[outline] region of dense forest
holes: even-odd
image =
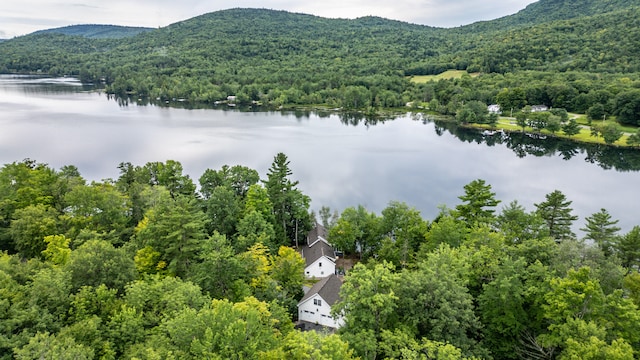
[[[459,204],[443,208],[435,219],[425,219],[407,204],[393,201],[378,215],[359,205],[337,211],[324,207],[316,214],[309,212],[309,198],[298,189],[285,154],[278,153],[263,180],[255,170],[239,165],[206,170],[195,184],[177,161],[153,162],[140,166],[121,162],[119,178],[88,183],[73,165],[57,170],[29,159],[4,165],[0,172],[0,359],[26,359],[353,359],[634,359],[640,347],[640,225],[624,234],[605,208],[581,220],[572,214],[571,202],[559,189],[549,193],[529,212],[515,200],[501,205],[489,184],[479,178],[460,188]],[[329,240],[357,264],[345,275],[339,300],[332,311],[345,317],[345,325],[336,333],[302,332],[294,328],[297,302],[303,297],[304,261],[295,248],[295,240],[304,239],[314,220],[327,226]],[[585,235],[576,237],[577,227]]]
[[[231,99],[238,104],[260,104],[266,107],[318,105],[334,108],[362,110],[373,113],[382,108],[403,107],[407,104],[454,116],[467,103],[500,104],[503,109],[519,111],[526,105],[544,105],[584,114],[591,108],[596,119],[606,116],[623,124],[637,125],[640,118],[640,52],[640,8],[637,0],[612,1],[542,0],[511,16],[452,29],[433,28],[374,17],[365,17],[352,20],[319,18],[315,16],[262,9],[231,9],[208,14],[126,38],[90,38],[50,32],[22,36],[0,44],[0,73],[40,73],[77,76],[84,82],[105,83],[109,92],[119,97],[162,102],[181,100],[194,104],[213,104]],[[420,81],[420,76],[438,74],[449,69],[465,70],[469,76],[435,81]]]

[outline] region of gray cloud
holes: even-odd
[[[242,0],[231,3],[218,0],[186,0],[178,2],[174,0],[138,0],[134,2],[127,0],[111,0],[107,2],[100,0],[90,0],[69,2],[63,1],[50,2],[46,0],[24,0],[20,1],[3,2],[0,6],[0,32],[3,37],[12,37],[47,28],[78,24],[110,24],[132,26],[160,27],[206,13],[229,8],[264,8],[297,12],[333,18],[353,18],[370,15],[431,26],[452,27],[471,23],[477,21],[493,19],[515,13],[535,0],[506,0],[498,2],[494,0],[329,0],[322,2],[310,2],[299,0]]]

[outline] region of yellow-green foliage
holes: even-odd
[[[410,78],[411,82],[416,83],[425,83],[431,81],[437,81],[443,79],[455,79],[462,78],[463,75],[467,74],[471,76],[471,77],[475,77],[479,75],[479,73],[473,73],[469,74],[464,70],[448,70],[444,72],[436,75],[423,75],[413,76]]]

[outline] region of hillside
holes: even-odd
[[[576,1],[542,0],[509,17],[453,29],[434,28],[375,17],[365,17],[353,20],[320,18],[316,16],[263,9],[232,9],[207,14],[132,37],[117,39],[98,39],[47,33],[24,36],[0,44],[0,72],[35,72],[74,75],[87,82],[105,81],[109,92],[122,96],[168,100],[180,98],[193,103],[213,103],[234,95],[240,104],[260,103],[274,107],[318,104],[347,109],[372,109],[404,106],[408,102],[431,102],[439,112],[455,114],[461,104],[471,101],[494,103],[500,89],[518,87],[525,91],[525,103],[561,107],[571,111],[584,111],[598,102],[611,114],[618,112],[614,99],[620,93],[634,88],[640,71],[640,1]],[[417,85],[410,82],[409,76],[436,74],[449,69],[485,74],[480,77],[438,85]],[[561,96],[548,86],[556,82],[569,87]],[[607,91],[606,96],[587,95],[597,89]],[[533,80],[528,71],[539,72]],[[631,82],[617,83],[627,77]]]
[[[92,39],[104,39],[109,38],[116,39],[130,37],[134,36],[140,33],[151,31],[153,30],[152,28],[138,27],[130,27],[111,25],[105,25],[86,24],[82,25],[74,25],[38,31],[32,34],[59,34],[73,36],[79,36]]]
[[[561,20],[567,20],[609,13],[636,7],[640,4],[637,0],[609,0],[605,1],[599,0],[540,0],[529,5],[524,9],[515,14],[490,21],[486,21],[478,22],[461,27],[464,30],[470,32],[498,30],[504,30],[518,27],[529,26]]]

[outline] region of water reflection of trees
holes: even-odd
[[[604,169],[614,169],[618,171],[640,171],[640,151],[636,149],[624,148],[594,144],[585,144],[565,139],[518,132],[508,133],[483,131],[475,129],[458,127],[456,123],[443,121],[434,121],[437,135],[441,135],[448,132],[464,142],[483,144],[488,146],[503,145],[514,152],[520,158],[530,155],[537,156],[559,156],[565,160],[569,160],[581,154],[585,156],[585,161],[598,165]]]
[[[391,120],[397,117],[397,115],[385,114],[370,114],[359,112],[342,112],[338,114],[338,115],[342,123],[346,125],[355,126],[363,125],[367,127],[372,126],[383,123],[388,120]]]
[[[596,164],[605,169],[614,169],[618,171],[640,171],[640,150],[628,148],[619,148],[610,146],[580,143],[561,138],[517,132],[508,133],[483,131],[475,129],[460,127],[453,121],[442,120],[443,116],[416,114],[411,115],[413,120],[420,121],[425,124],[434,123],[436,135],[442,136],[447,131],[464,142],[482,144],[489,146],[503,145],[514,152],[520,158],[530,155],[537,156],[559,156],[565,160],[569,160],[583,153],[586,162]],[[308,109],[297,109],[295,110],[277,110],[284,115],[294,115],[298,120],[309,119],[312,115],[324,118],[333,115],[337,115],[343,124],[349,126],[374,126],[396,118],[398,114],[391,113],[387,114],[356,112],[343,112],[330,110]],[[258,112],[270,111],[269,107],[253,106],[234,106],[183,102],[175,100],[161,101],[144,98],[135,99],[109,96],[109,98],[117,101],[120,106],[127,106],[132,103],[141,106],[151,105],[165,107],[189,109],[215,109],[225,111]]]

